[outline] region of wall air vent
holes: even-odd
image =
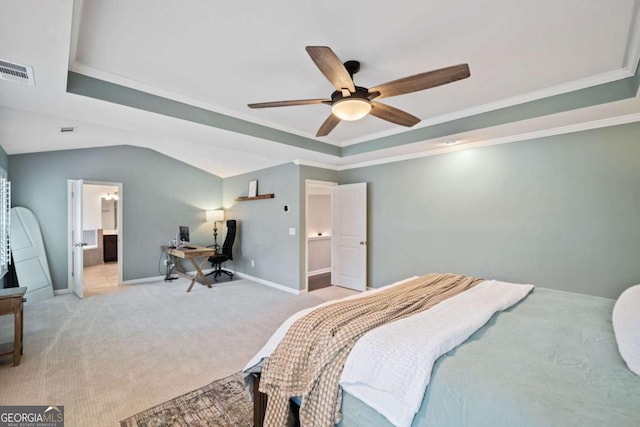
[[[10,81],[24,85],[29,86],[35,86],[34,76],[32,67],[8,62],[0,59],[0,79]]]
[[[71,133],[75,132],[76,128],[74,127],[61,127],[60,130],[61,133]]]

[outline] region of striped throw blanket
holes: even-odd
[[[300,419],[302,427],[330,427],[340,420],[341,393],[339,381],[346,360],[351,350],[359,338],[369,331],[381,325],[401,319],[423,311],[450,297],[469,289],[483,280],[471,277],[451,274],[428,274],[384,291],[376,292],[370,296],[340,302],[316,309],[295,322],[264,365],[260,383],[260,391],[268,395],[265,427],[286,427],[290,397],[301,396]]]

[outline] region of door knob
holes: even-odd
[[[88,243],[82,242],[80,243],[78,243],[73,246],[77,247],[83,247],[88,245]]]
[[[360,245],[366,245],[367,243],[367,241],[360,241]]]

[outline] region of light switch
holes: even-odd
[[[293,228],[289,228],[289,235],[294,236],[295,236],[296,232],[296,229],[292,227]]]

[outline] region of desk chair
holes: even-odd
[[[214,282],[222,274],[229,276],[230,280],[233,278],[233,273],[229,271],[222,269],[222,264],[229,260],[233,260],[233,256],[232,249],[236,234],[236,220],[227,220],[227,232],[222,248],[221,253],[211,256],[208,260],[215,269],[206,275],[207,276],[213,275]]]

